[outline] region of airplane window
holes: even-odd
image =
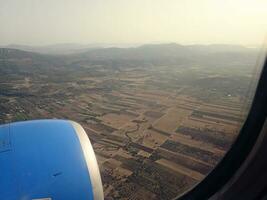
[[[169,1],[157,0],[116,1],[54,0],[10,0],[0,2],[0,123],[4,124],[12,122],[39,119],[66,119],[78,122],[85,130],[93,146],[99,166],[103,185],[105,199],[172,199],[186,192],[202,180],[220,161],[236,139],[249,111],[261,69],[264,56],[263,45],[267,30],[267,2],[262,0],[241,0],[231,1],[207,0],[199,1],[173,0]]]

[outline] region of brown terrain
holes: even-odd
[[[96,66],[83,67],[84,63],[80,63],[78,68],[72,71],[39,72],[34,74],[29,74],[25,72],[0,82],[1,93],[0,98],[2,112],[1,116],[1,123],[32,119],[57,118],[69,119],[79,122],[85,129],[93,145],[100,167],[106,199],[171,199],[191,188],[205,177],[222,158],[235,139],[246,116],[247,110],[244,105],[244,93],[229,91],[224,88],[219,89],[207,86],[201,82],[195,83],[195,79],[203,81],[203,74],[206,74],[204,78],[217,77],[219,72],[209,71],[205,68],[199,73],[202,77],[192,77],[178,67],[158,66],[154,67],[127,67],[123,69],[109,69],[104,66]],[[181,79],[185,82],[176,81]],[[208,73],[203,73],[204,69]]]

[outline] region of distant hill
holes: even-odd
[[[255,57],[258,53],[256,49],[251,49],[240,46],[226,45],[194,45],[186,46],[173,43],[167,44],[149,44],[134,48],[111,48],[91,49],[85,52],[77,54],[71,55],[79,60],[93,64],[97,64],[104,65],[110,63],[113,65],[120,65],[120,66],[133,64],[134,65],[148,64],[155,65],[169,65],[192,64],[198,64],[213,65],[217,62],[221,62],[222,64],[233,63],[233,62],[237,63],[245,61],[255,61]]]
[[[32,58],[30,59],[36,58],[40,58],[44,57],[43,55],[27,51],[19,50],[20,49],[6,48],[0,48],[0,59],[19,59]]]
[[[97,48],[101,47],[96,44],[94,45],[88,45],[70,44],[59,44],[43,46],[36,46],[18,45],[14,45],[16,44],[12,45],[2,46],[2,48],[16,49],[24,51],[28,51],[37,53],[53,55],[65,55],[75,53],[83,52],[91,48]]]
[[[29,74],[38,73],[63,66],[64,66],[64,59],[61,57],[46,55],[15,49],[7,48],[0,48],[0,73],[5,74],[13,74],[22,73]]]
[[[233,45],[215,44],[212,44],[208,45],[192,45],[186,46],[189,48],[198,51],[213,53],[218,52],[244,52],[253,50],[251,48],[247,48],[243,46],[239,45]]]
[[[59,44],[40,46],[20,45],[13,44],[4,46],[0,46],[0,48],[15,49],[32,52],[44,54],[57,55],[66,55],[78,53],[83,53],[92,50],[106,48],[106,49],[110,48],[111,49],[115,48],[122,49],[128,49],[132,48],[137,49],[155,50],[157,49],[161,50],[179,49],[179,48],[184,50],[185,48],[189,50],[209,52],[222,52],[247,51],[252,49],[250,49],[240,45],[226,45],[222,44],[200,45],[180,45],[176,43],[156,44],[147,44],[143,45],[131,44],[104,44],[98,43],[85,45],[72,43],[65,43]]]
[[[162,57],[166,56],[170,57],[174,57],[191,56],[192,54],[196,54],[201,55],[209,53],[238,53],[251,52],[255,49],[250,49],[242,46],[234,45],[190,45],[186,46],[173,43],[167,44],[148,44],[133,48],[119,48],[113,47],[109,48],[91,49],[80,54],[83,55],[108,56],[115,58],[117,56],[123,55],[128,56],[139,58],[143,57],[158,57],[158,56]]]
[[[112,47],[106,48],[92,48],[84,50],[82,52],[63,55],[50,55],[31,52],[8,48],[0,48],[0,58],[19,59],[27,58],[32,60],[32,63],[42,65],[47,65],[56,67],[61,66],[72,66],[97,65],[117,67],[162,65],[169,66],[191,65],[214,66],[227,66],[238,65],[244,62],[248,64],[255,64],[256,57],[258,54],[258,50],[234,45],[190,45],[186,46],[173,43],[167,44],[148,44],[137,47],[125,48]]]
[[[126,44],[122,45],[118,44],[104,44],[98,43],[85,45],[81,44],[69,43],[61,43],[63,44],[59,44],[40,46],[20,45],[13,44],[0,47],[1,48],[17,49],[20,50],[27,51],[44,54],[53,55],[67,55],[75,53],[81,53],[89,50],[90,49],[94,49],[105,48],[115,46],[127,48],[131,46],[137,46],[133,44]]]

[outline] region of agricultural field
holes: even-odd
[[[80,60],[77,56],[73,58],[57,59],[52,62],[41,60],[37,62],[31,56],[28,62],[33,63],[31,67],[25,67],[25,60],[6,58],[5,63],[0,58],[0,122],[5,123],[24,120],[53,118],[74,120],[80,123],[86,131],[93,145],[100,168],[106,199],[171,199],[191,188],[205,177],[216,165],[231,146],[237,136],[249,109],[249,103],[244,85],[250,78],[243,74],[227,75],[225,71],[213,69],[211,64],[204,63],[202,68],[191,63],[174,64],[137,61],[126,64],[124,60],[118,63],[113,60],[95,62],[91,57],[88,62]],[[249,61],[245,61],[244,66],[248,65]],[[221,85],[217,81],[224,81]],[[233,84],[235,87],[226,87]],[[45,64],[45,68],[39,67]]]

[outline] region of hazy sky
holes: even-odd
[[[219,43],[253,45],[261,44],[266,37],[267,29],[267,0],[0,0],[0,44],[14,44],[43,45],[59,43],[80,43],[84,44],[97,43],[139,43],[162,42],[175,42],[183,44],[191,44],[200,43],[202,44]]]

